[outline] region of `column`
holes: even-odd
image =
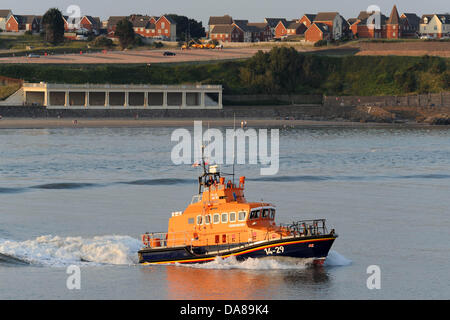
[[[69,107],[69,91],[65,91],[65,103],[64,105],[66,108]]]
[[[124,103],[124,107],[128,107],[128,102],[129,96],[128,98],[129,93],[130,92],[126,91],[124,93],[124,101],[125,101]]]
[[[145,91],[144,94],[144,107],[148,107],[148,91]]]
[[[218,106],[219,108],[223,108],[222,101],[222,91],[219,91],[218,102]]]
[[[109,91],[105,91],[105,107],[108,107],[109,105],[109,96],[110,92]]]
[[[48,91],[49,90],[45,89],[44,94],[44,106],[48,106]]]
[[[168,107],[167,102],[167,91],[164,91],[163,94],[163,107],[166,108]]]
[[[203,90],[200,95],[200,104],[201,108],[205,108],[206,107],[205,104],[205,93]]]
[[[85,106],[86,108],[89,107],[89,91],[86,91],[85,94]]]
[[[183,91],[182,94],[182,101],[181,108],[185,108],[186,106],[186,91]]]

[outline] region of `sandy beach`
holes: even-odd
[[[188,128],[193,127],[195,121],[203,121],[203,126],[220,127],[226,126],[233,127],[236,122],[236,127],[240,127],[241,120],[247,120],[247,127],[298,127],[321,126],[336,126],[343,127],[352,126],[356,127],[375,126],[400,126],[406,124],[374,123],[366,123],[342,121],[324,121],[302,120],[286,120],[264,119],[244,119],[236,118],[235,123],[233,119],[214,119],[210,118],[202,119],[147,119],[111,118],[83,118],[79,119],[69,118],[62,119],[40,118],[33,119],[27,118],[4,118],[0,120],[0,129],[28,129],[51,128],[99,128],[104,127],[108,128],[123,127],[184,127]],[[423,124],[408,123],[407,125],[423,126]]]

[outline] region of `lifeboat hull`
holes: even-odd
[[[138,252],[139,259],[139,263],[144,264],[149,264],[202,263],[213,261],[218,257],[227,258],[233,256],[240,261],[250,258],[285,257],[294,258],[313,259],[315,263],[321,264],[325,259],[337,235],[322,235],[324,236],[304,237],[296,237],[266,241],[255,243],[229,245],[219,245],[199,247],[186,246],[173,248],[144,248]]]

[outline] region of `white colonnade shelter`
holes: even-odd
[[[222,85],[139,85],[129,84],[125,85],[105,84],[64,84],[42,83],[23,83],[23,93],[24,105],[37,105],[44,106],[50,109],[160,109],[222,109]]]

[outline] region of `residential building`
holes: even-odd
[[[13,15],[11,14],[8,19],[6,23],[6,28],[4,29],[8,32],[15,32],[24,31],[39,32],[40,30],[41,19],[37,16],[31,15]]]
[[[316,17],[316,14],[304,14],[301,19],[298,20],[299,23],[303,23],[308,29],[314,21]]]
[[[101,21],[99,17],[85,16],[84,15],[81,19],[79,24],[80,28],[88,30],[89,32],[93,32],[95,34],[99,34],[101,27]]]
[[[215,40],[223,42],[239,42],[241,35],[240,31],[238,29],[235,25],[215,25],[211,31],[210,32],[210,38],[211,40]]]
[[[386,22],[388,18],[380,12],[374,12],[361,11],[357,18],[348,20],[353,36],[359,38],[371,38],[376,39],[385,37]]]
[[[275,28],[274,38],[279,39],[281,39],[287,37],[287,29],[290,24],[293,21],[281,20],[280,20]]]
[[[209,32],[211,32],[214,27],[217,26],[222,25],[226,25],[231,26],[233,23],[233,19],[232,17],[228,15],[223,15],[225,16],[211,16],[209,19],[208,25],[209,27]]]
[[[403,13],[400,17],[401,21],[407,21],[402,23],[407,26],[404,28],[403,33],[405,37],[415,37],[420,31],[420,22],[421,18],[414,13]]]
[[[272,35],[272,37],[276,37],[276,32],[275,30],[280,21],[282,21],[286,24],[287,24],[287,20],[284,18],[266,18],[265,17],[264,22],[267,23],[271,31]]]
[[[450,36],[450,14],[427,14],[422,16],[419,27],[421,35],[427,35],[434,38],[441,38],[444,36]]]
[[[306,25],[303,23],[292,21],[287,27],[287,36],[301,35],[305,34],[304,33],[307,29]]]
[[[135,33],[145,38],[152,38],[169,41],[176,41],[177,32],[176,31],[176,27],[177,25],[175,21],[169,17],[165,16],[158,17],[145,15],[139,15],[135,14],[128,17],[122,16],[115,16],[109,17],[107,27],[108,37],[115,37],[115,30],[118,22],[124,19],[128,19],[132,23]]]
[[[321,40],[331,40],[332,38],[332,28],[327,24],[318,22],[314,22],[304,33],[306,42],[314,42],[314,43]]]
[[[347,21],[337,12],[319,12],[314,19],[314,23],[319,23],[324,24],[328,26],[331,33],[332,40],[337,40],[344,36],[347,30],[348,26]]]
[[[0,30],[5,31],[6,29],[6,25],[8,18],[12,15],[12,11],[8,9],[4,9],[0,10]]]
[[[403,26],[400,22],[400,18],[396,5],[394,5],[389,18],[386,22],[386,33],[385,37],[388,39],[397,39],[402,37]],[[407,23],[407,20],[402,22]]]

